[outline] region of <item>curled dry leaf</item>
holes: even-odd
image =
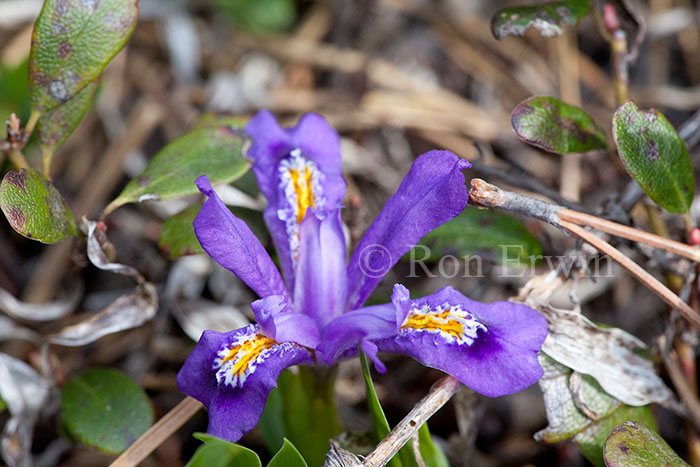
[[[64,346],[82,346],[93,342],[107,335],[140,326],[154,317],[158,306],[158,301],[156,289],[152,284],[145,282],[140,285],[137,293],[129,294],[120,297],[104,309],[81,322],[66,328],[48,338],[51,343]]]
[[[3,460],[11,467],[20,466],[28,466],[32,463],[30,451],[34,426],[39,415],[49,396],[50,388],[48,384],[33,368],[21,361],[0,352],[0,395],[6,404],[11,416],[4,428],[1,440]]]
[[[10,318],[0,315],[0,342],[7,340],[23,340],[31,342],[37,345],[41,342],[41,337],[33,331],[27,328],[18,325]]]
[[[181,300],[171,304],[171,311],[185,333],[194,341],[198,341],[201,335],[204,330],[212,330],[222,332],[226,332],[246,326],[250,323],[243,313],[232,306],[222,305],[206,300]]]
[[[66,296],[60,300],[48,303],[36,304],[26,303],[17,299],[4,289],[0,288],[0,310],[15,318],[32,321],[51,321],[62,317],[73,311],[76,307],[83,293],[83,285],[81,281],[73,281],[74,285],[72,289],[68,291]]]
[[[603,389],[609,394],[628,405],[639,406],[667,401],[672,398],[672,393],[655,371],[651,361],[638,354],[646,351],[645,344],[635,337],[618,328],[601,328],[579,313],[554,308],[530,297],[525,302],[530,306],[540,311],[547,318],[549,333],[542,350],[550,357],[567,367],[596,379]]]
[[[112,262],[104,249],[112,248],[107,239],[105,233],[106,228],[102,222],[93,221],[83,218],[81,228],[87,232],[87,255],[92,264],[101,269],[132,277],[140,283],[146,281],[139,271],[135,268],[131,266]]]

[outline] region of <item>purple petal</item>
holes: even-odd
[[[320,114],[304,114],[295,128],[287,129],[280,127],[269,111],[261,111],[253,117],[245,128],[254,141],[247,154],[254,160],[252,168],[262,192],[269,202],[263,216],[277,248],[283,272],[290,290],[294,288],[294,258],[298,255],[299,233],[299,224],[303,218],[307,206],[320,210],[334,209],[340,206],[346,190],[346,185],[342,175],[339,136]],[[301,204],[298,198],[305,200]]]
[[[320,343],[320,331],[317,322],[312,318],[305,314],[297,312],[284,312],[274,316],[274,322],[276,329],[276,334],[275,339],[279,342],[293,342],[309,348],[314,348]]]
[[[276,328],[274,318],[286,308],[287,304],[284,296],[278,295],[273,295],[257,300],[251,303],[251,308],[254,314],[257,324],[262,328],[266,335],[276,340]]]
[[[295,271],[294,303],[297,311],[308,315],[322,326],[343,312],[346,301],[346,246],[339,209],[320,213],[312,209],[301,223],[299,255]]]
[[[322,333],[322,342],[317,349],[323,354],[324,360],[328,365],[337,360],[347,356],[346,352],[367,340],[379,340],[386,337],[395,335],[409,311],[410,301],[407,289],[399,284],[395,284],[391,304],[377,305],[363,308],[344,313],[327,324]],[[373,357],[375,367],[380,368],[383,364],[377,364],[377,359]]]
[[[360,242],[348,265],[348,282],[353,285],[349,295],[349,310],[360,307],[382,278],[404,254],[410,250],[428,232],[458,215],[466,207],[468,195],[462,170],[471,166],[468,161],[460,159],[449,151],[431,151],[418,157],[397,191],[387,202]]]
[[[194,229],[197,237],[203,249],[222,266],[231,271],[261,297],[276,295],[289,296],[279,272],[263,246],[255,236],[245,222],[234,216],[214,191],[207,177],[202,175],[195,181],[198,187],[208,198],[202,207],[194,221]]]
[[[413,301],[407,322],[395,337],[387,338],[375,342],[380,351],[406,354],[426,365],[449,373],[474,390],[487,396],[496,397],[520,391],[539,380],[543,373],[537,359],[537,354],[547,335],[546,319],[536,311],[524,305],[507,302],[498,302],[486,304],[470,300],[457,291],[448,287],[430,296]],[[451,327],[444,323],[437,329],[417,326],[418,321],[414,321],[414,327],[408,325],[418,310],[422,315],[431,310],[436,313],[450,308],[450,321],[459,316],[468,332],[463,332],[460,339],[444,331]]]
[[[178,374],[177,380],[178,386],[182,392],[202,402],[209,409],[209,422],[208,433],[230,441],[237,441],[242,435],[255,427],[261,415],[269,393],[276,385],[276,381],[281,371],[290,366],[313,362],[313,356],[308,349],[292,343],[275,343],[261,351],[246,368],[244,375],[228,382],[227,375],[233,374],[231,368],[217,363],[229,350],[244,342],[266,342],[259,327],[252,325],[229,333],[219,333],[212,331],[205,331],[202,337]],[[236,364],[234,359],[229,365]]]

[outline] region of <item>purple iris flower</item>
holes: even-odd
[[[259,187],[269,203],[263,215],[278,252],[282,275],[259,241],[244,222],[234,216],[215,193],[205,175],[195,181],[201,192],[208,197],[194,222],[195,233],[204,250],[221,265],[230,270],[262,298],[250,304],[258,323],[227,333],[205,331],[178,375],[177,380],[180,390],[203,403],[209,409],[209,434],[234,441],[255,427],[278,377],[285,368],[300,364],[328,364],[357,354],[358,345],[370,357],[379,371],[386,371],[377,352],[400,352],[448,373],[480,393],[494,397],[516,392],[536,382],[543,374],[536,357],[547,334],[545,318],[527,306],[505,302],[484,304],[470,300],[449,286],[425,298],[411,300],[407,288],[397,284],[389,304],[361,307],[382,278],[426,233],[458,215],[466,207],[468,196],[462,171],[471,165],[448,151],[431,151],[418,157],[396,192],[373,222],[348,262],[340,210],[347,186],[342,176],[339,135],[319,114],[305,114],[294,129],[281,128],[270,112],[260,111],[244,128],[254,141],[248,152]]]

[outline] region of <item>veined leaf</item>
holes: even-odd
[[[673,127],[662,114],[653,109],[648,111],[640,110],[633,101],[628,101],[618,108],[613,117],[613,134],[620,156],[629,172],[651,199],[670,212],[683,213],[689,210],[693,197],[695,183],[693,169],[686,146]]]
[[[535,5],[531,5],[507,8],[497,11],[492,17],[492,33],[497,40],[509,35],[522,36],[528,29],[532,27],[538,30],[543,37],[553,37],[561,35],[563,26],[576,26],[589,12],[591,5],[590,0],[565,0]]]
[[[649,466],[683,467],[689,465],[683,461],[657,433],[640,423],[631,421],[620,424],[613,429],[606,441],[604,451],[605,464],[610,467]]]

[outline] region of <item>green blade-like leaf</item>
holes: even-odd
[[[282,447],[269,462],[268,467],[308,467],[308,465],[300,453],[293,444],[286,439],[285,439]]]
[[[619,425],[613,429],[606,441],[604,449],[605,464],[610,467],[656,466],[681,467],[689,465],[681,459],[659,435],[642,424],[630,421]]]
[[[419,448],[422,458],[427,466],[436,467],[449,467],[450,465],[446,456],[440,446],[434,443],[428,427],[428,423],[427,422],[423,424],[419,430]]]
[[[0,62],[0,121],[4,121],[11,113],[14,113],[24,121],[30,112],[29,97],[27,87],[28,65],[28,60],[24,60],[22,63],[9,65],[10,64]],[[6,138],[6,124],[0,125],[0,142]]]
[[[122,48],[130,36],[136,24],[138,16],[138,0],[45,0],[44,5],[35,25],[32,37],[29,66],[29,86],[32,108],[37,111],[46,112],[66,102],[99,76],[108,63]]]
[[[90,369],[71,379],[61,390],[61,407],[64,423],[71,435],[87,445],[108,453],[121,453],[149,428],[153,419],[153,411],[147,396],[141,388],[125,375],[113,369]]]
[[[520,140],[546,151],[561,154],[586,152],[591,150],[607,148],[605,134],[587,114],[579,108],[552,97],[532,97],[518,104],[511,114],[511,125]]]
[[[692,202],[694,190],[694,176],[692,164],[685,144],[672,126],[663,115],[653,109],[646,111],[640,110],[633,101],[628,101],[618,108],[613,117],[613,134],[620,156],[629,172],[651,199],[669,212],[682,213],[687,212]]]
[[[247,448],[204,433],[195,433],[194,437],[206,443],[199,447],[193,456],[187,464],[187,467],[261,467],[262,465],[259,458],[255,452]]]
[[[492,32],[495,38],[499,40],[504,37],[510,35],[522,36],[529,28],[533,27],[539,31],[542,36],[547,37],[561,36],[563,25],[576,26],[589,12],[591,5],[590,0],[566,0],[541,4],[507,8],[497,11],[492,18]]]
[[[43,114],[37,122],[37,128],[40,142],[44,156],[44,167],[46,172],[51,157],[57,148],[61,146],[73,132],[81,121],[91,104],[99,86],[98,80],[89,83],[73,97],[64,103]]]
[[[276,452],[283,444],[283,438],[287,438],[297,448],[309,465],[322,465],[330,445],[329,440],[342,431],[337,415],[337,410],[334,403],[334,393],[333,389],[334,375],[315,368],[299,367],[294,371],[289,369],[282,372],[277,382],[278,387],[272,391],[258,425],[271,452]]]
[[[130,181],[119,196],[104,210],[106,214],[126,203],[149,200],[165,200],[190,195],[198,191],[193,182],[201,175],[207,175],[213,185],[230,182],[241,176],[248,170],[250,163],[242,154],[243,136],[233,128],[225,124],[214,127],[198,128],[178,138],[160,151],[150,162],[142,174]]]
[[[536,237],[518,220],[505,214],[473,208],[467,208],[460,215],[427,234],[409,256],[413,260],[436,262],[446,255],[458,256],[463,261],[465,257],[478,255],[489,261],[512,265],[520,263],[528,264],[542,254],[542,246]]]
[[[28,238],[45,243],[55,243],[77,234],[77,227],[72,213],[60,193],[44,175],[33,169],[23,169],[19,172],[8,172],[0,185],[0,207],[15,231]]]

